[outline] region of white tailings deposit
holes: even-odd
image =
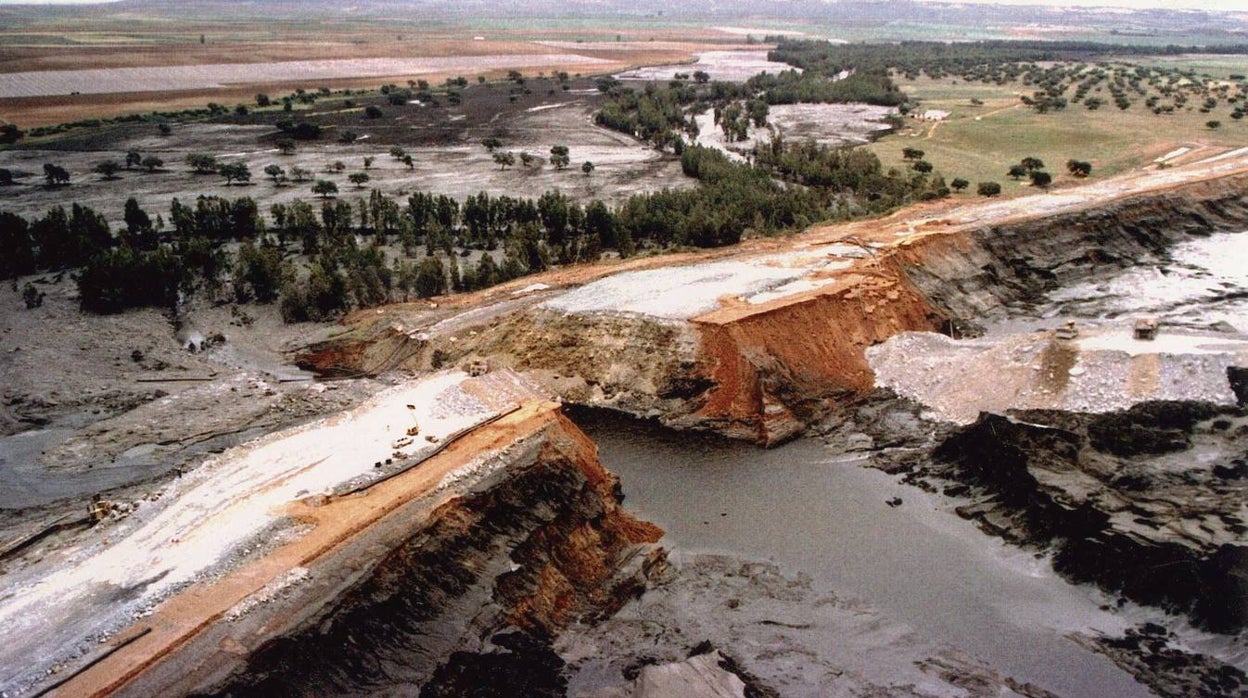
[[[1139,265],[1107,278],[1100,278],[1057,290],[1049,296],[1063,315],[1108,320],[1133,314],[1144,314],[1160,318],[1165,324],[1197,329],[1211,329],[1219,325],[1248,332],[1248,264],[1248,233],[1221,233],[1180,243],[1169,251],[1169,261],[1150,265]]]
[[[696,60],[690,64],[685,64],[645,67],[618,74],[617,78],[624,80],[665,81],[673,79],[676,73],[691,75],[695,71],[707,72],[711,80],[734,82],[743,82],[761,72],[778,73],[787,70],[801,70],[787,64],[769,61],[766,49],[760,50],[720,51],[703,52],[696,54]]]
[[[748,138],[744,141],[726,142],[722,128],[715,124],[713,112],[707,111],[695,117],[699,130],[696,144],[721,149],[739,162],[743,158],[735,151],[750,152],[756,143],[770,143],[778,133],[787,142],[802,142],[810,140],[818,144],[833,147],[868,143],[880,134],[892,128],[886,119],[897,112],[895,108],[858,104],[793,104],[770,106],[767,118],[767,126],[761,129],[752,127]]]
[[[684,320],[716,309],[722,296],[746,296],[767,291],[804,275],[806,270],[774,267],[738,262],[721,262],[692,266],[628,272],[598,280],[545,302],[541,307],[577,314],[593,314],[644,315],[663,319]]]
[[[687,320],[722,307],[726,301],[759,304],[813,290],[835,283],[839,273],[853,266],[853,261],[871,254],[869,247],[844,243],[810,244],[792,252],[762,255],[746,261],[709,262],[697,265],[618,273],[566,292],[542,303],[540,307],[573,314],[639,315],[668,320]]]
[[[973,340],[955,340],[935,333],[902,333],[867,351],[867,357],[876,375],[876,384],[927,405],[942,419],[964,424],[974,422],[980,412],[1002,413],[1011,409],[1053,409],[1097,413],[1119,411],[1150,400],[1185,400],[1237,404],[1227,376],[1227,367],[1248,365],[1248,339],[1240,335],[1215,335],[1163,330],[1156,340],[1135,340],[1129,323],[1105,328],[1080,327],[1081,337],[1073,340],[1057,340],[1050,331]]]
[[[106,531],[104,540],[67,553],[66,559],[54,559],[8,575],[0,604],[0,695],[24,685],[59,662],[89,650],[99,638],[122,627],[186,585],[213,577],[273,543],[286,504],[380,472],[374,466],[399,452],[416,459],[448,437],[492,418],[523,397],[536,395],[509,372],[501,371],[473,379],[460,372],[446,372],[384,392],[357,408],[232,449],[181,478]],[[287,540],[300,534],[297,528],[277,534]],[[409,437],[407,431],[416,425],[420,433]]]
[[[460,57],[373,58],[290,61],[263,63],[243,63],[16,72],[0,74],[0,98],[36,97],[57,95],[179,91],[216,88],[232,85],[258,84],[301,80],[388,77],[462,71],[483,71],[504,68],[546,68],[573,65],[591,66],[605,64],[608,60],[571,53],[507,54]]]

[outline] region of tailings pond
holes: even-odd
[[[628,509],[666,529],[664,543],[677,557],[707,552],[775,563],[788,573],[810,575],[815,586],[864,600],[891,621],[905,624],[929,641],[957,648],[997,671],[1064,696],[1145,696],[1153,694],[1104,658],[1082,648],[1063,636],[1071,632],[1103,631],[1116,634],[1137,622],[1101,608],[1113,601],[1094,588],[1072,585],[1057,577],[1047,561],[991,538],[954,514],[950,498],[928,494],[877,470],[865,468],[861,458],[833,453],[820,440],[804,439],[770,450],[665,429],[607,414],[578,415],[577,421],[600,446],[601,461],[621,478]],[[836,628],[829,627],[824,641],[838,643]]]

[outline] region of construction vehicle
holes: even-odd
[[[1155,318],[1148,317],[1136,319],[1133,330],[1133,335],[1136,340],[1152,341],[1156,338],[1158,330],[1158,322]]]
[[[1068,321],[1064,326],[1055,331],[1055,338],[1063,340],[1071,340],[1076,339],[1079,335],[1078,330],[1074,321]]]

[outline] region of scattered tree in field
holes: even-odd
[[[693,71],[693,78],[696,83],[700,84],[704,84],[708,83],[710,79],[710,75],[706,72],[701,70]]]
[[[310,176],[311,172],[305,168],[298,166],[293,166],[290,171],[290,177],[294,182],[301,183],[307,180]]]
[[[345,171],[346,167],[345,163],[341,161],[335,161],[328,164],[326,170],[327,172],[332,173],[340,173]]]
[[[244,104],[237,104],[234,110],[235,114],[240,116],[244,116],[250,113],[250,110],[248,106]]]
[[[292,138],[280,138],[275,141],[275,145],[281,154],[286,155],[293,155],[296,151],[296,141]]]
[[[1026,157],[1022,159],[1020,164],[1029,172],[1037,171],[1043,169],[1044,165],[1043,161],[1038,158],[1032,157]]]
[[[930,162],[921,159],[913,162],[912,167],[916,172],[926,174],[932,172],[934,168]]]
[[[312,185],[312,192],[320,196],[325,200],[338,193],[338,187],[334,182],[327,180],[319,180]]]
[[[1028,171],[1026,167],[1020,164],[1017,164],[1010,167],[1007,173],[1012,179],[1019,180],[1028,174]]]
[[[338,140],[342,143],[347,144],[353,143],[360,137],[354,130],[345,130],[340,133]]]
[[[1050,174],[1041,170],[1032,171],[1029,176],[1033,186],[1044,188],[1049,186],[1052,182],[1052,178]]]
[[[212,174],[217,172],[218,164],[216,157],[214,155],[203,153],[190,153],[185,158],[186,164],[192,168],[195,173],[200,174]]]
[[[71,175],[63,167],[50,163],[46,163],[43,167],[45,179],[48,186],[55,186],[68,184]]]
[[[241,184],[249,182],[251,178],[251,174],[250,170],[246,164],[242,162],[230,163],[220,165],[217,173],[226,179],[226,185],[229,186],[236,181]]]
[[[349,181],[356,185],[358,189],[363,189],[365,184],[370,180],[370,176],[366,173],[362,172],[356,172],[358,173],[353,173],[348,176]]]
[[[1205,126],[1211,130],[1220,128],[1221,122],[1217,120],[1211,120],[1206,122]]]
[[[481,145],[491,152],[502,146],[502,143],[500,139],[496,137],[486,137],[481,141]]]
[[[270,97],[264,93],[258,93],[255,97],[256,104],[260,107],[269,107],[272,103]]]
[[[270,164],[263,169],[264,173],[271,178],[275,185],[278,184],[280,179],[284,178],[285,172],[283,168],[275,164]]]
[[[373,164],[375,160],[375,156],[365,156],[363,159],[363,166],[365,170],[369,170]]]
[[[1067,161],[1067,168],[1071,175],[1082,178],[1089,176],[1092,170],[1092,166],[1089,162],[1072,159]]]
[[[591,175],[594,170],[596,166],[590,161],[586,161],[582,164],[581,168],[584,174],[587,176]]]
[[[414,161],[413,157],[409,154],[404,154],[401,160],[408,168],[410,170],[414,170]]]
[[[158,124],[158,130],[159,134],[163,136],[167,136],[171,134],[172,130],[171,125],[164,123]]]
[[[5,124],[0,126],[0,144],[11,144],[15,143],[26,135],[14,124]]]
[[[389,152],[390,156],[399,161],[403,160],[404,156],[406,155],[406,151],[402,147],[396,146],[392,146]]]
[[[164,161],[159,157],[154,155],[150,155],[143,158],[141,165],[150,172],[154,172],[163,167]]]
[[[125,166],[127,170],[140,165],[142,161],[142,156],[137,150],[131,150],[126,153],[125,160]]]
[[[956,191],[960,192],[968,188],[970,183],[969,181],[963,178],[954,178],[950,184],[951,188]]]
[[[519,158],[522,165],[526,168],[530,167],[537,161],[537,157],[526,151],[521,151],[519,154]]]
[[[383,112],[377,105],[370,105],[365,108],[365,116],[370,119],[377,119],[383,117]]]
[[[994,182],[980,182],[977,186],[977,193],[982,196],[987,197],[993,197],[999,195],[1002,191],[1000,183]]]
[[[921,160],[926,153],[922,150],[910,147],[905,147],[902,151],[904,160]]]
[[[106,180],[117,179],[117,172],[121,170],[121,165],[117,162],[113,160],[106,160],[95,165],[94,171],[102,176]]]
[[[509,151],[494,151],[493,155],[493,159],[495,163],[500,165],[500,170],[505,170],[506,168],[515,164],[515,157],[513,153]]]
[[[557,169],[561,170],[567,167],[570,163],[569,150],[567,146],[559,145],[551,146],[550,153],[550,161]]]

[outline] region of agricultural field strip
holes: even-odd
[[[610,64],[610,60],[571,53],[551,54],[505,54],[463,57],[373,58],[292,61],[250,64],[211,64],[207,65],[16,72],[0,75],[0,98],[35,97],[57,95],[179,91],[216,88],[225,86],[307,80],[399,76],[463,71],[471,72],[509,68],[539,68],[578,65],[594,66]]]

